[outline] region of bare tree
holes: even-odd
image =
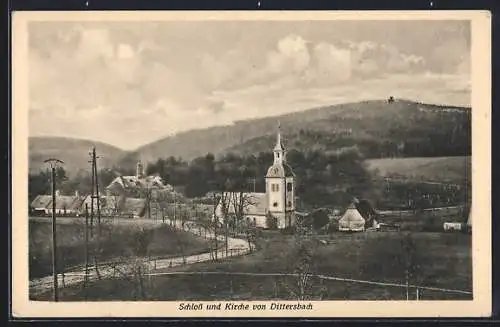
[[[292,278],[292,282],[285,283],[285,286],[293,297],[299,300],[306,300],[314,297],[314,275],[316,268],[314,258],[318,242],[307,237],[308,233],[307,228],[301,225],[303,220],[298,220],[297,231],[295,235],[294,247],[288,256],[287,261],[288,268],[294,272],[294,278]]]
[[[242,222],[244,221],[244,218],[248,211],[248,208],[256,204],[256,200],[254,196],[250,194],[249,194],[242,191],[238,192],[232,192],[232,199],[231,203],[234,211],[234,225],[240,227]]]

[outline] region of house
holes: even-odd
[[[60,191],[56,189],[55,199],[56,197],[56,203],[55,214],[61,216],[59,215],[72,216],[78,216],[81,206],[83,202],[83,198],[79,196],[78,192],[75,192],[75,195],[70,196],[66,195],[61,195]],[[52,215],[53,208],[52,195],[38,195],[32,202],[30,207],[32,211],[35,215]]]
[[[266,187],[266,193],[246,192],[223,193],[224,195],[219,197],[219,202],[217,203],[216,214],[219,220],[223,220],[224,211],[231,215],[231,207],[236,208],[236,211],[243,212],[244,216],[255,223],[255,225],[264,228],[270,228],[268,222],[274,220],[278,228],[282,229],[295,225],[295,208],[296,204],[295,185],[295,176],[291,167],[287,164],[286,157],[286,150],[281,140],[281,133],[278,125],[278,130],[276,144],[273,150],[274,156],[273,164],[269,168],[265,177]],[[238,209],[238,203],[245,202],[243,211]],[[226,197],[230,200],[225,201]]]
[[[257,227],[264,228],[268,228],[267,223],[267,204],[266,193],[235,192],[223,192],[219,198],[219,203],[216,208],[215,213],[218,218],[222,221],[224,207],[227,214],[230,217],[240,214],[246,219],[248,218]]]
[[[101,216],[113,216],[118,215],[123,204],[124,198],[123,196],[118,196],[100,195],[99,210]],[[91,196],[89,195],[85,197],[85,198],[81,207],[80,215],[85,215],[85,210],[87,209],[89,213],[92,209]],[[97,201],[94,201],[93,208],[95,215],[97,214]]]
[[[353,201],[348,207],[338,222],[338,227],[339,231],[348,232],[354,232],[365,231],[365,227],[366,221],[360,213],[356,207],[355,203]]]
[[[147,212],[147,199],[133,198],[122,196],[104,195],[99,197],[100,199],[99,206],[99,210],[102,217],[114,217],[118,216],[130,218],[139,218],[144,216]],[[92,205],[91,203],[92,199],[90,195],[84,199],[81,211],[81,215],[85,214],[85,210],[86,206],[90,213]],[[97,215],[97,202],[94,200],[94,214]]]
[[[139,195],[144,196],[146,191],[150,191],[153,198],[156,197],[159,193],[164,192],[171,193],[175,192],[174,188],[171,185],[165,184],[160,176],[156,174],[147,176],[145,175],[143,166],[141,162],[137,162],[136,176],[117,176],[106,188],[106,193],[109,195],[122,195],[135,196]]]
[[[369,229],[378,229],[379,225],[378,218],[378,214],[368,200],[354,198],[350,205],[349,205],[344,213],[338,221],[338,227],[339,231],[363,231]]]

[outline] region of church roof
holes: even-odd
[[[274,163],[268,170],[266,176],[268,178],[276,178],[293,177],[294,175],[292,168],[287,164],[285,163]]]

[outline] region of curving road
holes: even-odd
[[[99,279],[114,278],[120,276],[133,276],[140,262],[142,269],[150,271],[200,262],[211,261],[214,257],[215,253],[211,252],[201,254],[163,259],[136,258],[124,263],[104,262],[99,264],[99,277],[94,267],[89,267],[88,282]],[[59,287],[74,285],[84,282],[85,272],[85,268],[75,268],[75,270],[58,275]],[[228,237],[228,246],[229,252],[227,256],[234,256],[247,254],[250,250],[248,242],[242,239]],[[53,286],[53,276],[45,276],[47,277],[38,278],[31,280],[29,284],[30,293],[34,294],[50,290]],[[146,219],[118,219],[114,221],[123,224],[134,224],[142,226],[157,226],[163,222]],[[198,225],[191,223],[188,231],[197,234],[201,234],[201,229]],[[83,218],[60,218],[57,223],[73,223],[76,219],[80,220]],[[226,258],[226,251],[224,249],[217,251],[217,259]],[[31,220],[46,220],[51,218],[30,217]],[[182,229],[182,222],[178,220],[175,224],[177,228]],[[164,223],[174,225],[173,221],[166,219]],[[214,234],[207,231],[207,237],[214,238]],[[217,239],[224,243],[224,237],[219,235]]]

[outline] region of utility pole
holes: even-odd
[[[53,282],[53,298],[54,302],[58,302],[58,284],[57,261],[57,248],[56,225],[56,164],[64,164],[63,161],[55,158],[51,158],[44,161],[44,162],[49,164],[51,169],[52,196],[52,260]]]
[[[87,295],[88,275],[89,271],[88,270],[89,264],[88,243],[88,223],[89,219],[88,210],[88,205],[86,202],[85,207],[85,231],[84,229],[85,235],[85,269],[84,284],[85,298]]]
[[[94,209],[94,200],[96,200],[97,217],[98,231],[98,236],[101,237],[101,224],[100,205],[99,186],[97,168],[97,159],[101,157],[96,155],[96,150],[94,146],[89,154],[91,157],[90,164],[91,162],[92,178],[91,204],[91,232],[92,230],[94,214],[93,207]]]

